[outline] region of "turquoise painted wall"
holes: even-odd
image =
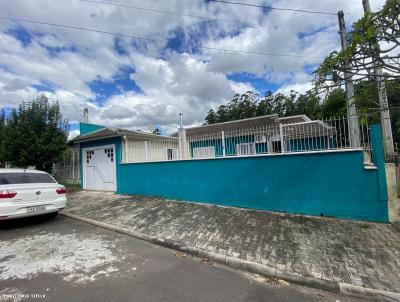
[[[363,151],[355,150],[340,152],[312,153],[295,153],[287,155],[236,157],[212,159],[121,164],[122,153],[120,137],[80,143],[82,155],[82,148],[112,144],[116,144],[117,180],[117,192],[121,194],[137,194],[163,197],[222,205],[301,214],[333,216],[337,217],[382,222],[388,222],[387,195],[381,130],[380,126],[371,126],[371,142],[373,149],[373,160],[378,169],[365,169],[363,163]]]
[[[387,202],[388,200],[387,184],[386,177],[385,169],[384,150],[382,136],[382,131],[381,126],[377,125],[372,125],[370,132],[370,140],[372,147],[372,159],[374,163],[378,169],[377,174],[378,172],[378,185],[380,188],[380,194],[379,198],[381,202]]]
[[[95,124],[81,123],[79,124],[80,128],[80,135],[84,135],[98,130],[106,128],[104,127],[106,126],[97,125]]]
[[[97,140],[80,143],[80,166],[81,184],[81,188],[83,188],[83,166],[85,163],[86,158],[84,153],[82,151],[83,148],[102,146],[115,144],[116,166],[117,184],[117,192],[118,190],[120,176],[119,178],[120,163],[122,162],[122,141],[121,137],[115,137],[113,138],[101,139]]]
[[[373,126],[371,130],[371,142],[373,146],[373,159],[378,169],[365,169],[363,163],[363,151],[355,150],[340,152],[308,153],[295,153],[288,155],[237,157],[214,159],[175,161],[146,163],[120,164],[119,177],[118,193],[149,195],[222,205],[303,214],[328,216],[382,222],[388,222],[387,197],[381,131],[380,126]]]
[[[118,193],[149,195],[222,205],[303,214],[333,216],[337,217],[384,222],[388,221],[387,204],[387,198],[382,201],[378,177],[378,170],[365,170],[363,164],[363,151],[348,151],[331,153],[301,154],[250,157],[246,158],[230,158],[148,163],[124,164],[120,166]]]

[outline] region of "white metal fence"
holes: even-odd
[[[157,161],[187,159],[195,159],[216,158],[236,156],[247,156],[267,154],[282,154],[298,152],[327,151],[361,148],[365,149],[365,163],[371,163],[371,151],[369,139],[369,125],[364,121],[360,119],[360,146],[352,146],[349,137],[349,130],[346,118],[331,118],[333,119],[317,120],[298,123],[284,123],[241,129],[210,132],[205,128],[189,129],[186,134],[175,137],[161,137],[156,139],[140,141],[125,141],[125,162],[134,162]]]
[[[60,181],[70,183],[79,183],[80,177],[80,167],[79,148],[68,148],[64,153],[63,158],[61,161],[54,164],[52,173],[55,178]]]
[[[172,137],[161,137],[154,139],[150,140],[146,140],[140,141],[127,139],[124,143],[125,157],[125,162],[135,162],[156,161],[175,160],[179,158],[178,154],[179,150],[179,145],[178,138]]]

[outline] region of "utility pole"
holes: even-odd
[[[385,155],[390,155],[394,153],[394,148],[392,131],[391,124],[390,114],[386,90],[381,64],[379,62],[380,57],[379,53],[380,47],[378,42],[371,46],[376,50],[376,55],[372,58],[375,62],[374,63],[374,70],[375,78],[377,82],[379,104],[381,117],[382,133],[384,144]],[[363,3],[364,13],[367,14],[371,12],[369,0],[363,0],[362,3]]]
[[[359,122],[356,105],[355,106],[354,88],[351,74],[347,71],[345,73],[345,78],[347,113],[348,122],[349,130],[349,138],[351,147],[360,147],[360,135]],[[339,31],[342,51],[347,48],[346,31],[343,11],[339,11],[338,13],[339,27]],[[350,65],[348,61],[346,65],[346,70],[350,69]]]

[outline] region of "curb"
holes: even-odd
[[[269,277],[273,277],[285,280],[299,285],[341,293],[347,295],[364,298],[375,301],[386,301],[390,302],[395,301],[400,301],[400,293],[397,293],[358,286],[309,276],[304,276],[299,274],[288,272],[274,268],[255,262],[241,259],[195,247],[185,246],[169,239],[165,239],[133,231],[127,230],[123,228],[73,214],[60,212],[60,215],[100,227],[106,229],[127,235],[165,247],[187,253],[197,257],[206,258],[219,263],[235,268]]]

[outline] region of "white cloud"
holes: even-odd
[[[294,89],[302,92],[308,89],[311,76],[304,70],[317,64],[332,50],[338,48],[337,17],[333,16],[276,11],[265,14],[259,9],[218,3],[207,3],[201,0],[193,1],[180,0],[158,1],[151,4],[146,2],[121,0],[123,4],[218,18],[223,21],[205,25],[198,19],[84,2],[77,0],[62,1],[42,0],[17,0],[0,2],[1,15],[84,27],[159,40],[164,40],[174,37],[176,29],[184,33],[182,41],[186,50],[194,50],[193,54],[165,50],[166,42],[157,43],[145,42],[127,38],[119,38],[119,44],[125,53],[119,54],[115,47],[115,37],[97,33],[25,23],[21,23],[31,34],[31,43],[25,45],[8,32],[17,28],[14,22],[0,22],[0,107],[15,107],[22,101],[29,101],[41,93],[40,85],[50,85],[53,91],[45,93],[53,100],[59,100],[64,114],[72,121],[79,121],[84,107],[89,107],[91,121],[102,124],[131,128],[146,128],[150,125],[158,125],[170,129],[177,125],[178,113],[183,112],[186,124],[201,123],[207,111],[230,99],[234,94],[254,89],[250,79],[240,83],[227,79],[229,74],[244,72],[260,77],[279,86],[282,93]],[[343,9],[348,25],[362,15],[361,1],[331,0],[326,1],[310,0],[306,1],[270,0],[257,3],[281,7],[291,7],[334,12]],[[125,67],[131,67],[136,71],[129,76],[141,88],[141,93],[133,91],[119,91],[101,103],[95,103],[96,93],[88,84],[95,80],[111,81]],[[297,58],[230,53],[200,49],[199,45],[218,48],[306,56],[310,58]],[[372,8],[381,6],[385,0],[371,1]],[[243,23],[253,25],[247,27]]]
[[[80,133],[80,131],[78,130],[71,130],[68,137],[68,140],[70,140],[79,135]]]
[[[312,88],[312,84],[310,82],[307,82],[303,83],[299,83],[284,85],[276,92],[284,94],[289,95],[292,90],[293,90],[300,93],[300,94],[304,94],[304,93]]]

